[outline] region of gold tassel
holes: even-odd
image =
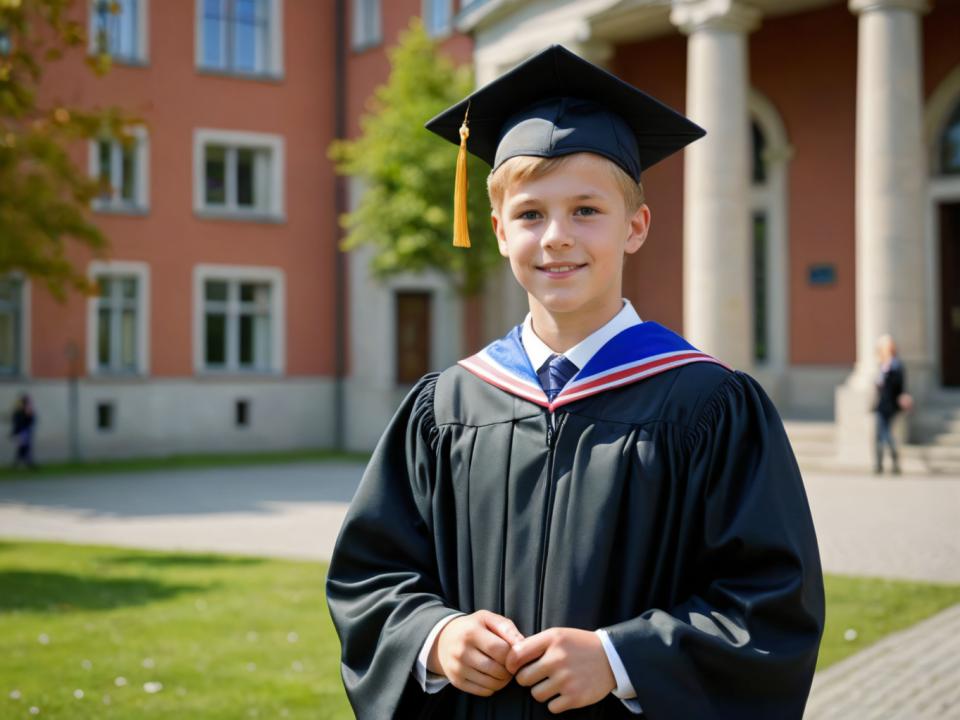
[[[470,248],[471,244],[469,238],[467,204],[467,188],[468,184],[466,163],[467,159],[466,141],[469,136],[468,119],[469,105],[459,132],[461,139],[457,159],[455,181],[454,214],[454,224],[453,245],[457,247]]]

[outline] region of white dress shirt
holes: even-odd
[[[622,331],[642,322],[631,303],[624,298],[622,308],[610,321],[562,354],[581,370],[605,344]],[[614,675],[617,686],[612,692],[633,714],[640,714],[642,710],[636,699],[636,694],[622,661],[606,631],[599,628],[596,632],[600,639],[609,664]],[[427,661],[437,635],[447,623],[463,614],[454,612],[442,619],[434,626],[424,642],[415,664],[414,675],[426,693],[437,693],[450,682],[444,677],[427,671]],[[538,371],[555,352],[536,335],[532,323],[532,316],[528,313],[524,321],[521,336],[522,344],[534,370]]]

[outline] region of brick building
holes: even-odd
[[[644,175],[654,221],[650,241],[627,264],[624,289],[642,315],[685,333],[693,343],[758,376],[786,413],[837,417],[844,442],[861,442],[874,366],[872,345],[882,331],[897,334],[916,394],[932,408],[952,405],[960,376],[960,0],[673,0],[395,0],[176,0],[123,0],[107,28],[116,68],[103,79],[94,78],[72,57],[45,78],[44,96],[76,104],[120,104],[145,118],[136,150],[126,152],[108,138],[77,150],[77,161],[110,177],[117,190],[91,210],[113,243],[109,262],[73,258],[103,282],[103,297],[58,305],[37,284],[11,277],[0,287],[0,406],[26,389],[38,405],[40,457],[335,446],[370,448],[406,388],[406,375],[447,366],[522,319],[526,302],[505,268],[481,300],[465,304],[439,276],[416,275],[378,283],[369,277],[366,251],[339,254],[336,216],[355,202],[361,185],[336,179],[325,149],[338,134],[354,136],[368,96],[390,71],[386,51],[416,14],[457,61],[473,63],[481,84],[553,41],[561,43],[687,113],[709,130],[708,138]],[[76,3],[94,31],[105,19],[96,0]]]

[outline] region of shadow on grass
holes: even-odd
[[[147,579],[127,578],[100,578],[52,572],[10,571],[0,571],[0,612],[25,611],[68,612],[74,610],[107,610],[127,606],[138,606],[161,600],[165,600],[187,592],[208,591],[208,586],[175,585]]]
[[[100,561],[106,564],[129,565],[139,565],[151,567],[180,567],[245,566],[262,564],[263,560],[259,558],[227,556],[214,554],[166,554],[146,555],[132,554],[113,556],[104,558]]]

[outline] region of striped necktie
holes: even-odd
[[[568,359],[562,355],[552,354],[537,373],[542,387],[551,403],[578,370],[577,366]]]

